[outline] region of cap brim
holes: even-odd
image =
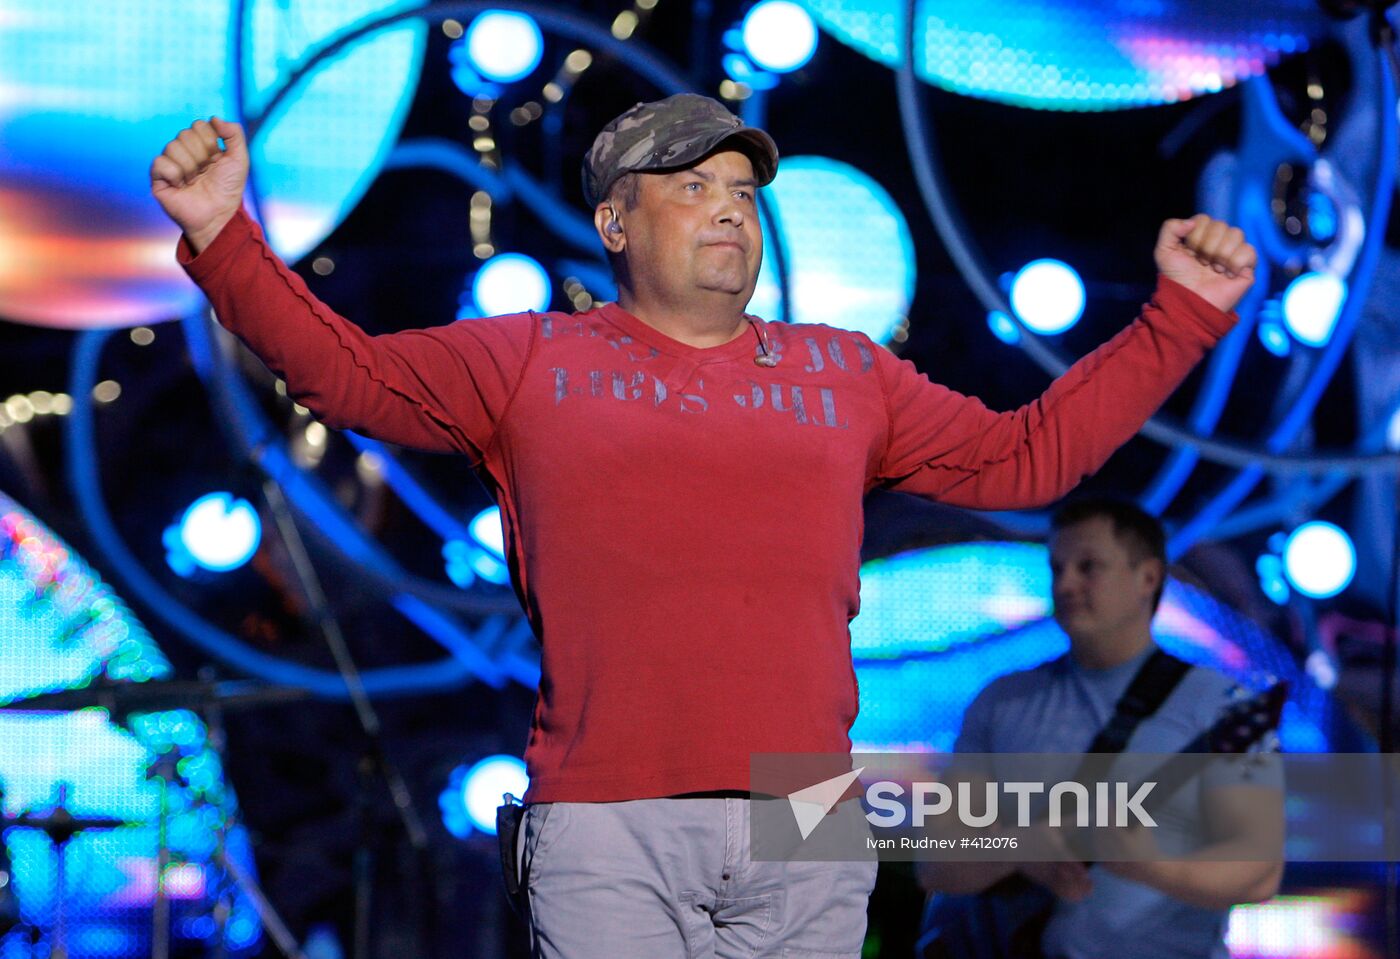
[[[737,129],[718,131],[713,136],[697,139],[690,149],[679,155],[670,158],[663,164],[640,166],[633,168],[632,172],[654,172],[683,169],[714,153],[726,145],[731,145],[749,157],[754,168],[755,178],[759,186],[768,185],[776,175],[779,159],[776,143],[765,131],[755,127],[744,127]]]
[[[764,130],[754,127],[745,127],[718,140],[708,153],[713,152],[716,147],[732,141],[739,140],[752,148],[744,151],[754,165],[755,176],[759,186],[764,186],[771,182],[776,175],[779,161],[778,149],[772,138]]]

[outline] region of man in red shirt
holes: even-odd
[[[184,233],[177,254],[227,327],[288,383],[289,393],[327,423],[407,446],[464,453],[501,505],[513,583],[542,647],[542,679],[525,755],[531,779],[524,835],[534,941],[540,956],[858,955],[875,863],[755,863],[748,853],[749,757],[755,753],[847,753],[858,700],[847,626],[858,610],[862,496],[879,485],[966,507],[1014,510],[1059,499],[1133,434],[1235,320],[1228,312],[1250,286],[1255,255],[1238,230],[1203,216],[1164,223],[1157,244],[1158,289],[1138,320],[1056,380],[1036,402],[1004,414],[933,383],[863,335],[820,325],[777,325],[745,313],[763,253],[755,193],[777,173],[774,142],[711,99],[688,94],[634,107],[603,128],[584,162],[584,193],[619,285],[619,300],[581,313],[518,314],[370,337],[319,301],[269,248],[241,205],[249,161],[241,128],[224,120],[196,121],[151,164],[152,193]]]

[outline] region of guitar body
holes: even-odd
[[[924,933],[919,943],[919,955],[924,959],[1040,959],[1043,955],[1041,938],[1056,905],[1054,894],[1018,874],[1002,880],[978,895],[941,895],[931,900],[924,918]]]

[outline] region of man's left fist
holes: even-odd
[[[1160,230],[1154,254],[1158,272],[1187,287],[1221,310],[1227,312],[1233,309],[1253,283],[1257,252],[1246,240],[1241,230],[1202,213],[1186,220],[1168,219]]]

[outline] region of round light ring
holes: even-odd
[[[1282,300],[1284,321],[1290,333],[1300,342],[1313,347],[1323,347],[1330,339],[1346,297],[1347,290],[1345,280],[1328,273],[1308,272],[1296,277],[1285,290]]]
[[[1028,263],[1017,272],[1011,284],[1010,300],[1013,310],[1027,327],[1042,335],[1052,335],[1064,332],[1073,326],[1083,314],[1086,298],[1083,282],[1073,268],[1059,260],[1043,258]]]
[[[179,524],[179,541],[192,560],[202,568],[217,572],[231,571],[245,564],[256,550],[261,539],[261,523],[257,513],[250,503],[242,499],[235,500],[229,492],[217,492],[200,497],[184,513]]]
[[[1351,539],[1345,531],[1333,524],[1322,521],[1311,521],[1301,525],[1289,535],[1283,550],[1284,572],[1290,583],[1303,595],[1318,599],[1324,599],[1337,595],[1350,584],[1356,572],[1356,551]]]
[[[530,311],[543,311],[548,308],[552,295],[549,275],[537,261],[527,255],[516,253],[506,253],[491,257],[480,269],[472,281],[472,297],[482,317]]]
[[[495,755],[480,760],[467,771],[462,784],[462,801],[472,825],[483,832],[494,835],[496,831],[496,812],[506,792],[520,798],[524,795],[529,783],[524,762],[515,756]]]
[[[787,73],[801,68],[813,57],[817,43],[817,30],[811,15],[800,5],[789,0],[764,0],[750,9],[742,22],[741,35],[746,54],[760,67],[774,73]]]
[[[473,20],[464,37],[472,66],[485,78],[502,83],[510,83],[524,78],[534,71],[541,61],[543,49],[543,36],[536,22],[526,14],[501,10],[483,12]]]

